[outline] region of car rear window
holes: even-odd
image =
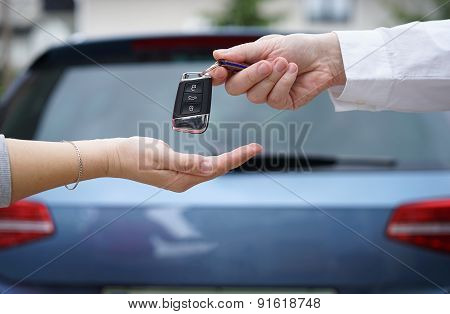
[[[222,86],[213,89],[210,129],[202,135],[192,135],[173,132],[170,127],[173,104],[179,80],[183,72],[201,70],[210,65],[210,61],[200,62],[157,62],[107,65],[107,70],[95,65],[68,67],[60,77],[46,102],[35,132],[35,139],[52,141],[134,136],[138,134],[161,138],[179,150],[207,154],[224,152],[244,143],[261,139],[262,125],[283,126],[306,123],[310,126],[303,146],[293,139],[281,140],[276,135],[266,143],[266,154],[295,152],[303,149],[307,154],[326,156],[365,156],[394,158],[400,163],[422,167],[428,166],[441,167],[450,167],[450,132],[449,115],[445,113],[350,112],[335,113],[328,96],[325,92],[301,110],[280,112],[265,105],[253,105],[243,96],[234,97],[227,94]],[[234,125],[228,134],[216,132],[224,123]]]

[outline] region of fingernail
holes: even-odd
[[[288,72],[291,73],[295,73],[297,70],[297,68],[295,64],[291,63],[292,64],[289,64]]]
[[[280,73],[282,73],[286,70],[287,66],[288,66],[286,62],[285,63],[282,59],[278,59],[275,63],[275,67],[274,65],[276,71]]]
[[[211,172],[213,168],[212,164],[210,160],[203,160],[200,165],[200,167],[201,171],[206,173]]]
[[[255,143],[253,144],[253,148],[255,152],[259,152],[259,153],[263,151],[263,146],[259,144]]]
[[[270,73],[271,69],[269,65],[265,62],[262,62],[258,67],[257,69],[259,74],[264,75],[268,75]]]
[[[227,49],[217,49],[219,50],[215,50],[214,53],[219,54],[223,54],[221,55],[227,54],[229,50]]]

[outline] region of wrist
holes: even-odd
[[[119,154],[119,149],[120,143],[127,139],[121,138],[115,138],[111,139],[100,139],[76,142],[80,149],[85,169],[85,175],[83,175],[83,179],[88,179],[104,177],[122,177],[122,168],[123,168]]]
[[[330,87],[334,86],[345,85],[347,80],[339,41],[338,37],[335,33],[331,32],[332,33],[321,34],[321,50],[324,57],[322,62],[325,64],[333,78],[331,82]]]
[[[83,172],[82,179],[85,180],[103,177],[107,176],[109,164],[108,163],[107,140],[97,139],[98,140],[77,141],[75,143],[79,149],[81,155],[81,159],[83,164]]]
[[[120,144],[127,139],[121,138],[114,138],[112,139],[108,139],[104,140],[104,148],[106,159],[106,166],[105,177],[110,177],[119,178],[123,177],[123,167],[120,155]]]

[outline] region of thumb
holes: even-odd
[[[217,60],[221,59],[225,59],[230,61],[239,62],[254,63],[263,59],[264,59],[264,52],[266,44],[263,40],[254,42],[247,43],[232,47],[228,49],[223,49],[215,50],[213,53],[214,58]]]

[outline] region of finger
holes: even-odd
[[[247,93],[247,98],[253,103],[258,104],[267,102],[267,98],[269,94],[277,83],[285,73],[288,68],[288,61],[284,58],[280,57],[276,58],[273,64],[273,70],[271,74],[266,78],[251,88]]]
[[[264,41],[257,41],[243,44],[226,49],[221,49],[213,51],[213,55],[216,60],[225,59],[231,61],[238,62],[242,62],[253,63],[263,59],[265,59],[265,53],[266,51]]]
[[[296,80],[298,73],[298,66],[294,63],[289,63],[288,69],[278,82],[276,84],[268,96],[267,103],[272,107],[280,110],[293,108],[293,101],[290,92]]]
[[[201,176],[206,176],[210,175],[213,171],[213,165],[210,159],[200,155],[179,153],[172,151],[166,160],[167,163],[165,168],[169,170],[177,171],[183,173],[187,173],[196,175]]]
[[[213,167],[212,173],[208,176],[199,176],[194,174],[180,173],[175,180],[172,173],[171,183],[170,186],[165,186],[164,188],[177,192],[183,192],[196,185],[213,179],[228,172],[233,169],[241,165],[262,151],[262,146],[254,143],[252,144],[246,145],[229,152],[216,157],[203,157],[212,161]]]
[[[233,169],[238,167],[261,152],[263,148],[260,144],[253,143],[235,149],[232,151],[221,155],[216,157],[213,163],[214,171],[214,175],[221,175]]]
[[[246,69],[239,72],[230,77],[227,81],[225,87],[228,93],[235,96],[242,94],[246,92],[256,84],[264,79],[272,73],[272,64],[267,61],[261,61],[250,66]]]
[[[215,85],[219,85],[224,84],[228,76],[228,72],[225,68],[221,67],[219,67],[208,73],[211,75],[212,79],[212,84]]]

